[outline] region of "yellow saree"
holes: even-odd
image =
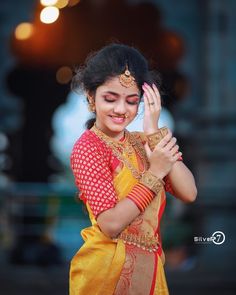
[[[93,214],[88,204],[87,207],[92,225],[81,231],[81,233],[85,243],[75,255],[71,261],[70,276],[70,295],[148,295],[169,294],[166,282],[163,268],[164,260],[164,255],[162,251],[159,228],[161,217],[164,210],[166,197],[164,189],[158,193],[158,194],[144,212],[137,217],[121,234],[117,239],[112,239],[104,235],[100,230]],[[119,201],[126,197],[138,181],[124,164],[119,172],[114,175],[113,183]],[[141,171],[138,156],[134,152],[129,158],[133,165]],[[151,246],[155,244],[155,249]]]

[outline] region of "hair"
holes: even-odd
[[[79,88],[84,91],[92,95],[96,93],[96,89],[110,79],[120,75],[125,72],[126,64],[130,72],[135,79],[135,81],[142,95],[143,95],[142,85],[145,82],[149,84],[155,83],[159,89],[161,84],[159,75],[154,71],[150,71],[148,68],[148,63],[146,59],[136,48],[121,44],[113,43],[104,47],[98,51],[91,54],[86,58],[85,64],[77,69],[75,75],[72,80],[72,89],[74,90]],[[86,126],[88,129],[92,127],[95,122],[96,118],[93,117],[86,122]]]

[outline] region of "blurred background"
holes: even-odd
[[[164,93],[163,98],[162,125],[168,125],[175,133],[187,164],[195,175],[198,188],[198,198],[194,204],[186,205],[169,196],[162,227],[163,240],[166,256],[166,271],[171,295],[220,294],[236,294],[235,264],[236,260],[236,193],[236,106],[235,102],[236,84],[236,1],[204,0],[60,0],[2,0],[0,4],[0,55],[1,61],[0,76],[0,291],[2,295],[68,294],[68,274],[70,261],[82,243],[79,230],[89,225],[88,217],[81,203],[76,201],[77,192],[69,166],[69,155],[74,142],[84,130],[84,123],[89,115],[83,95],[71,92],[70,82],[76,65],[82,64],[88,53],[98,49],[111,42],[122,42],[139,48],[150,61],[151,67],[159,70],[162,76]],[[142,113],[130,129],[141,129]]]

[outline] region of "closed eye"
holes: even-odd
[[[132,101],[127,101],[128,104],[133,105],[137,105],[138,103],[138,101],[130,102]]]
[[[108,98],[104,98],[104,100],[107,102],[111,102],[109,103],[114,102],[115,102],[115,99]]]

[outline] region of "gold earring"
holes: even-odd
[[[92,97],[88,95],[88,103],[89,101],[88,106],[88,110],[91,112],[95,112],[95,108],[96,110],[95,106],[95,102],[93,98],[94,97]]]
[[[89,103],[88,106],[88,110],[91,112],[95,112],[95,103]]]

